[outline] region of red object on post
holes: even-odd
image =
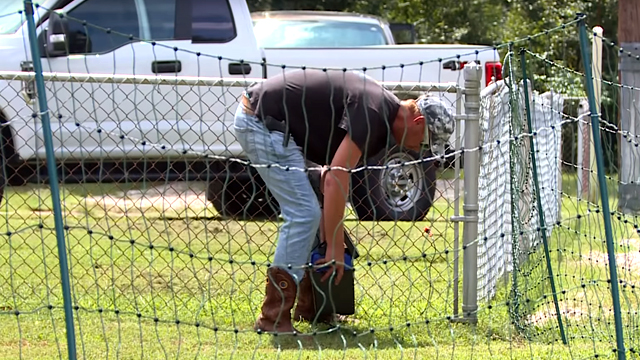
[[[433,235],[431,232],[429,227],[425,227],[424,230],[425,234],[430,237],[434,236]]]
[[[486,63],[485,64],[485,86],[490,84],[493,81],[503,80],[502,73],[502,64],[499,62],[488,62]],[[491,79],[494,78],[496,79]]]

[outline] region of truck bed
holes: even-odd
[[[448,61],[453,60],[468,61],[480,61],[482,65],[486,62],[500,61],[497,52],[490,47],[467,45],[396,45],[350,48],[265,48],[264,51],[267,62],[267,76],[272,76],[283,72],[282,65],[286,65],[286,70],[290,70],[304,66],[326,68],[366,69],[367,74],[378,80],[387,81],[428,82],[453,82],[463,85],[463,78],[462,71],[456,70],[443,69],[443,65]],[[483,71],[483,86],[485,75]]]

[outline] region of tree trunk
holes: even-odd
[[[623,134],[628,132],[632,135],[627,137],[620,135],[618,139],[620,146],[619,193],[619,210],[625,213],[640,214],[640,150],[634,145],[638,143],[637,135],[640,135],[640,114],[635,104],[640,100],[638,87],[640,89],[640,60],[635,58],[640,54],[640,12],[640,0],[619,0],[618,41],[621,47],[627,52],[631,52],[634,56],[621,56],[619,62],[619,81],[623,86],[620,90],[620,105],[619,112],[621,129]]]
[[[635,43],[640,42],[640,26],[638,26],[638,21],[640,21],[640,1],[636,0],[619,0],[618,9],[619,7],[618,18],[618,41],[621,43]]]

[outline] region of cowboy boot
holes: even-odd
[[[274,267],[268,269],[267,276],[265,295],[260,314],[254,326],[254,330],[260,330],[264,332],[286,332],[290,333],[298,331],[293,327],[291,319],[291,310],[294,305],[297,289],[297,287],[293,278],[286,270]]]
[[[312,322],[315,320],[319,323],[325,323],[329,324],[334,321],[334,317],[330,314],[320,315],[316,320],[316,313],[313,290],[313,287],[310,270],[306,269],[303,278],[299,285],[299,294],[294,316],[294,320],[299,321],[305,321]]]

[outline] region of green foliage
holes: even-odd
[[[534,74],[533,78],[536,90],[542,93],[549,91],[557,91],[562,90],[563,95],[571,97],[586,97],[586,94],[584,84],[584,77],[578,75],[573,73],[568,73],[567,71],[557,67],[547,67],[542,73]]]
[[[417,29],[419,39],[426,43],[457,43],[490,44],[503,43],[521,37],[531,35],[573,20],[577,13],[585,13],[589,24],[600,25],[613,35],[617,27],[617,0],[442,0],[438,1],[398,0],[388,1],[380,0],[249,0],[249,6],[252,11],[293,9],[347,11],[365,13],[379,16],[390,22],[403,22],[415,24]],[[556,41],[563,34],[554,34],[548,39]],[[552,49],[557,51],[562,44],[556,42]]]

